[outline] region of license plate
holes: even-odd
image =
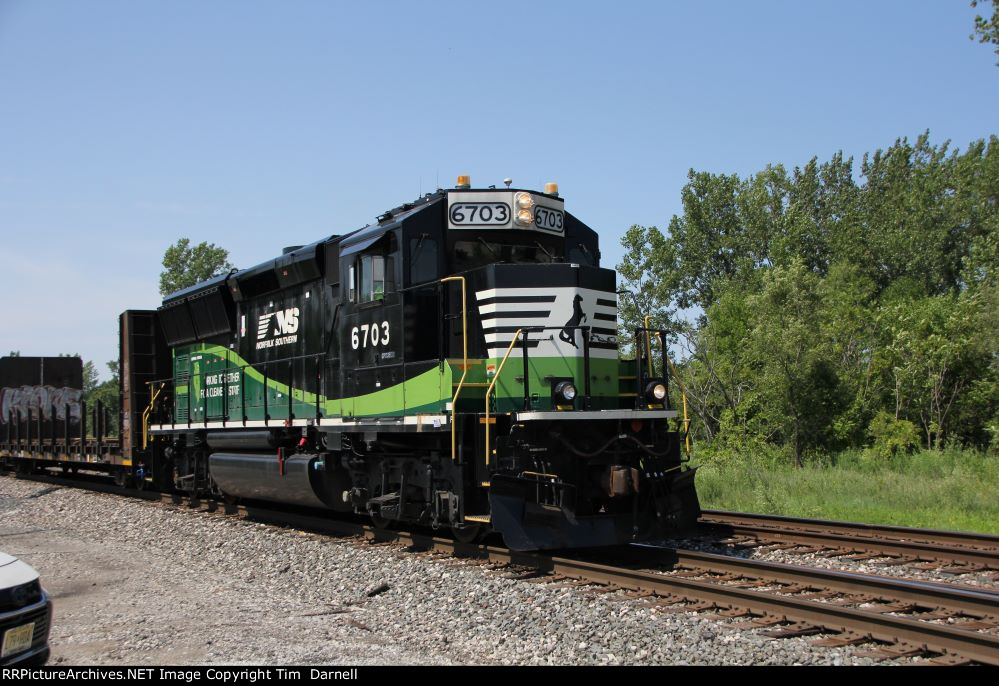
[[[31,647],[35,623],[31,623],[7,630],[3,635],[2,651],[0,651],[0,657],[5,658],[11,655],[25,651]]]

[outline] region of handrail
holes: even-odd
[[[668,355],[664,355],[669,368],[672,372],[675,380],[680,389],[682,398],[685,448],[688,457],[691,451],[691,444],[689,428],[690,426],[690,420],[688,414],[688,403],[686,389],[673,362],[669,359]],[[663,337],[662,331],[658,331],[657,334],[660,340],[660,344],[665,348],[666,343]]]
[[[652,358],[651,341],[650,324],[651,316],[647,314],[644,319],[646,346],[646,354],[648,362],[649,372],[650,377],[654,375],[654,370]],[[659,335],[661,343],[663,343],[661,332]],[[664,369],[664,375],[666,373]]]
[[[486,452],[485,459],[485,463],[488,467],[490,463],[490,409],[489,400],[494,387],[499,378],[503,368],[513,349],[518,339],[522,334],[525,329],[518,329],[513,337],[499,366],[485,394],[485,448]]]
[[[454,416],[460,394],[464,387],[468,371],[467,314],[467,284],[465,276],[450,276],[439,280],[439,283],[460,281],[462,286],[462,309],[463,373],[452,398],[451,437],[452,460],[457,460],[456,424]],[[227,359],[226,371],[233,369],[240,373],[240,387],[241,411],[245,423],[245,392],[242,387],[246,370],[263,368],[264,384],[264,399],[265,417],[267,412],[267,369],[269,365],[278,365],[282,363],[294,364],[298,360],[315,359],[320,363],[324,353],[312,353],[259,362],[250,362],[230,366],[231,361]],[[188,389],[186,394],[189,405],[187,422],[192,422],[190,405],[193,395],[193,378],[202,377],[209,373],[203,371],[196,374],[189,369],[188,374]],[[161,383],[161,391],[164,384],[178,381],[174,376],[149,383]],[[293,386],[289,382],[289,408],[293,403],[292,392]],[[420,284],[403,290],[426,288],[429,284]],[[317,405],[321,390],[318,386],[315,394]],[[304,403],[306,394],[303,388],[302,398]],[[222,386],[227,389],[229,385],[227,380]],[[207,404],[204,419],[207,423]],[[223,414],[228,415],[228,407]],[[227,404],[228,396],[223,399]]]
[[[662,366],[663,371],[662,378],[666,385],[667,393],[664,399],[664,406],[669,409],[668,356],[668,352],[662,330],[638,327],[634,331],[634,342],[636,353],[636,410],[643,405],[644,384],[647,379],[655,377],[650,354],[649,359],[650,372],[649,377],[643,377],[641,362],[642,334],[648,336],[652,333],[658,334],[661,342]]]
[[[590,409],[591,393],[590,364],[590,340],[591,326],[576,325],[577,326],[535,326],[523,327],[524,337],[524,368],[525,390],[524,396],[525,404],[525,410],[529,409],[529,391],[527,382],[529,370],[528,370],[527,334],[534,332],[541,332],[553,330],[566,331],[570,330],[574,332],[578,330],[583,332],[584,396],[584,409]]]
[[[686,389],[672,361],[667,358],[667,363],[672,371],[675,380],[680,389],[681,393],[683,409],[684,435],[685,441],[685,450],[689,457],[691,452],[690,425],[691,421],[688,416],[688,405]]]
[[[148,435],[149,417],[154,407],[155,402],[165,386],[165,383],[160,383],[159,387],[151,395],[149,404],[143,412],[142,421],[142,449],[146,451],[148,444]],[[153,386],[151,382],[149,386]]]
[[[461,282],[462,297],[462,325],[463,347],[463,371],[462,376],[453,395],[451,407],[451,456],[453,461],[457,461],[456,448],[456,420],[457,401],[463,386],[468,370],[467,324],[466,289],[466,280],[464,276],[451,276],[440,279],[440,283],[459,281]]]

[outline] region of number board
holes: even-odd
[[[562,235],[565,231],[564,203],[561,198],[552,198],[536,193],[531,194],[534,201],[532,212],[534,220],[532,225],[525,226],[514,221],[516,212],[515,203],[516,194],[521,191],[491,190],[456,190],[448,192],[448,229],[494,229],[533,230]]]
[[[560,235],[564,233],[564,212],[560,210],[539,205],[534,210],[535,227],[541,230],[556,233]]]
[[[510,206],[503,202],[457,202],[452,204],[449,210],[449,219],[452,225],[459,226],[491,226],[495,225],[504,226],[510,224]]]

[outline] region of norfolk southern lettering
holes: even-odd
[[[261,314],[258,321],[258,340],[256,346],[257,350],[295,343],[299,340],[297,334],[299,323],[299,308],[295,307],[279,311]]]

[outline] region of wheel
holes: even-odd
[[[458,524],[452,525],[451,530],[454,537],[459,543],[468,544],[473,544],[481,537],[484,532],[484,527],[478,524]]]

